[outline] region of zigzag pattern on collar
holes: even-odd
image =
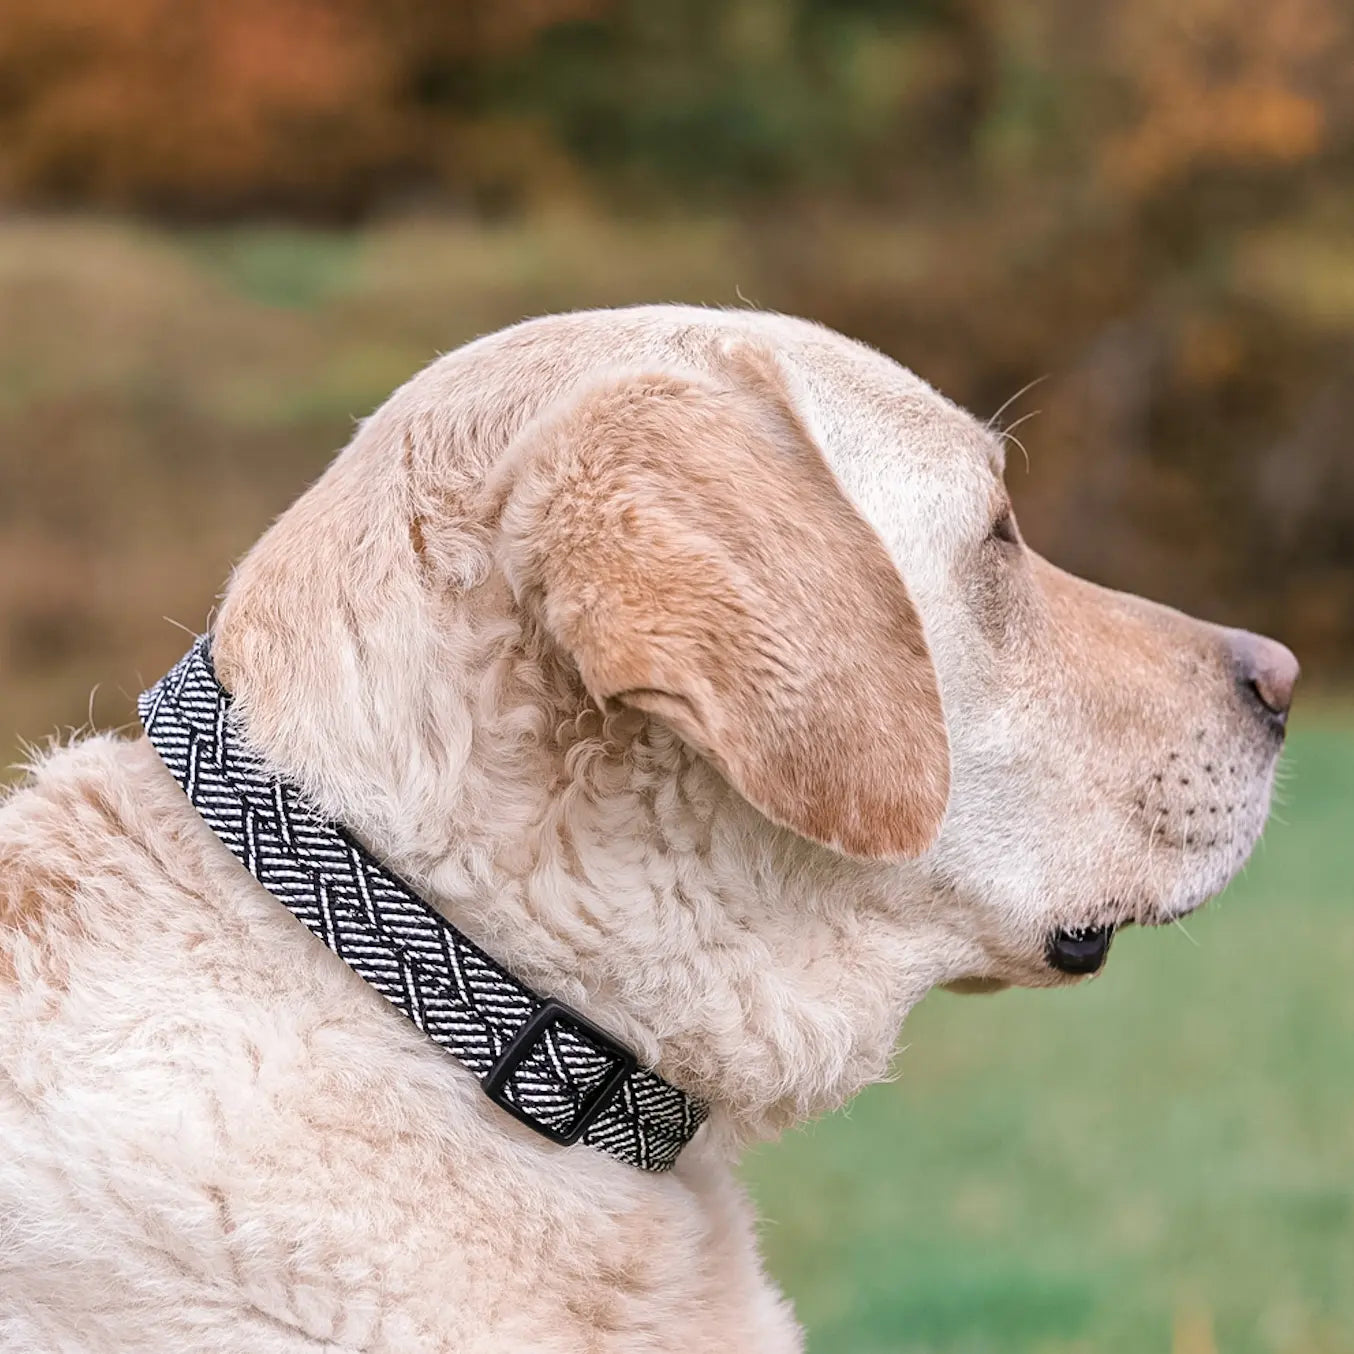
[[[457,930],[338,825],[316,817],[294,785],[268,773],[241,738],[230,715],[231,698],[214,675],[207,636],[201,636],[171,672],[139,698],[138,707],[147,736],[202,818],[258,881],[306,927],[425,1034],[471,1069],[496,1104],[549,1139],[563,1144],[579,1140],[644,1170],[667,1171],[706,1117],[707,1108],[635,1061],[634,1055],[578,1013],[527,988]]]

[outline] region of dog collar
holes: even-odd
[[[345,829],[314,814],[295,785],[269,773],[243,739],[230,713],[231,697],[216,678],[205,634],[167,675],[141,696],[137,705],[147,736],[201,817],[244,866],[294,917],[431,1039],[472,1070],[493,1103],[555,1144],[585,1143],[646,1171],[667,1171],[706,1117],[706,1107],[644,1067],[631,1051],[562,1002],[536,994],[489,957],[355,840]]]

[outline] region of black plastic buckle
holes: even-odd
[[[548,998],[519,1028],[482,1082],[483,1090],[493,1102],[517,1119],[552,1141],[565,1146],[576,1142],[601,1114],[621,1085],[637,1068],[637,1057],[607,1034],[564,1003]],[[618,1066],[581,1104],[574,1119],[565,1128],[559,1128],[538,1119],[506,1097],[503,1091],[512,1076],[533,1051],[546,1032],[561,1024],[569,1025],[589,1043],[616,1060]]]

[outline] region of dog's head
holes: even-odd
[[[789,993],[851,1011],[850,970],[881,990],[872,1019],[884,1030],[927,985],[1049,984],[1097,968],[1115,926],[1173,920],[1221,889],[1262,830],[1298,666],[1283,646],[1078,581],[1043,561],[1021,539],[1002,480],[1002,440],[890,360],[817,327],[779,317],[656,308],[537,321],[455,353],[410,384],[366,425],[348,453],[243,567],[219,623],[218,658],[264,748],[336,811],[538,973],[663,1040],[682,1023],[663,1003],[730,1000],[700,989],[713,964],[682,947],[721,946],[750,974],[757,953]],[[676,987],[642,1016],[626,992],[661,988],[670,969]],[[545,926],[550,943],[522,943],[523,926]],[[632,984],[618,953],[643,970]]]
[[[594,699],[631,705],[666,720],[768,818],[847,856],[923,859],[934,884],[966,909],[991,979],[1037,983],[1098,967],[1096,941],[1127,922],[1160,923],[1185,914],[1223,886],[1248,854],[1263,824],[1297,667],[1283,646],[1096,587],[1051,567],[1022,541],[1004,485],[1000,437],[884,362],[866,360],[855,382],[822,365],[802,372],[798,391],[771,349],[733,341],[713,376],[645,375],[604,379],[530,429],[498,469],[500,556],[516,595],[571,657]]]

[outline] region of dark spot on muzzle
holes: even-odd
[[[1066,974],[1081,975],[1097,972],[1104,964],[1114,933],[1114,926],[1060,929],[1051,935],[1045,949],[1046,958],[1051,967]]]

